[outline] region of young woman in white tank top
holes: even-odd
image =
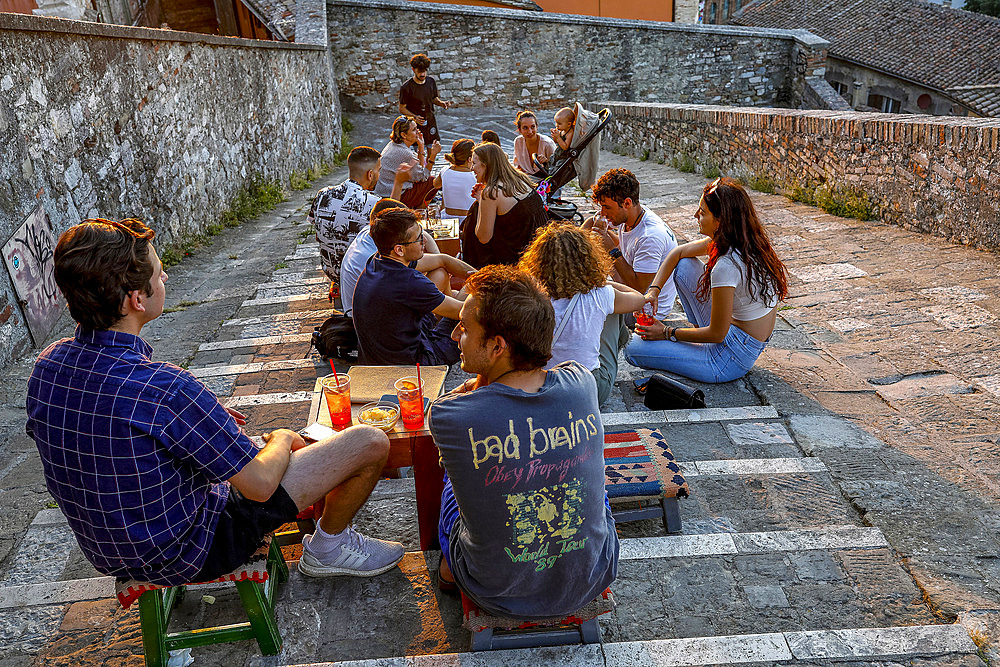
[[[660,290],[667,280],[673,280],[691,327],[668,327],[658,320],[647,326],[638,325],[624,356],[635,366],[670,371],[701,382],[725,382],[744,376],[762,352],[774,328],[778,301],[787,297],[787,272],[773,249],[746,190],[734,179],[719,178],[706,185],[695,216],[705,239],[678,246],[667,255],[646,293],[646,300],[655,310]],[[704,264],[696,257],[708,255],[708,264]]]
[[[449,165],[443,169],[434,181],[434,186],[441,189],[443,205],[442,217],[465,217],[474,200],[471,194],[472,189],[476,183],[476,177],[471,168],[471,157],[475,143],[470,139],[461,139],[454,142],[450,153],[445,154],[445,158]]]

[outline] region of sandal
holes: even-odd
[[[645,395],[647,387],[651,377],[646,377],[633,380],[633,385],[635,390],[637,394],[641,395]]]

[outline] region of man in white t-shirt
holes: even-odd
[[[602,175],[592,189],[593,198],[600,208],[600,215],[584,222],[583,229],[592,229],[599,235],[614,261],[613,279],[642,293],[646,291],[664,259],[677,244],[675,236],[662,219],[639,202],[639,182],[632,172],[622,168],[615,168]],[[601,373],[607,373],[613,385],[617,373],[617,356],[619,349],[629,341],[630,333],[623,316],[614,314],[608,317],[601,337],[600,364]],[[676,291],[671,276],[660,293],[657,311],[660,317],[668,317],[676,298]]]
[[[349,179],[340,184],[319,190],[311,208],[308,222],[315,227],[317,241],[320,247],[321,262],[324,273],[334,282],[338,281],[342,261],[348,247],[361,230],[368,228],[370,211],[380,198],[371,191],[378,181],[381,154],[372,148],[364,146],[353,148],[348,157]]]

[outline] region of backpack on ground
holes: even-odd
[[[319,326],[314,328],[312,335],[311,344],[325,361],[333,358],[347,358],[350,353],[358,351],[358,339],[352,318],[341,314],[334,314]]]

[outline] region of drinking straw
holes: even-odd
[[[422,404],[423,395],[422,397],[422,385],[420,377],[420,365],[419,360],[416,364],[416,368],[418,383],[418,396]]]
[[[337,384],[337,387],[339,387],[339,377],[336,371],[333,360],[331,358],[329,361],[332,370],[335,377],[335,380]]]

